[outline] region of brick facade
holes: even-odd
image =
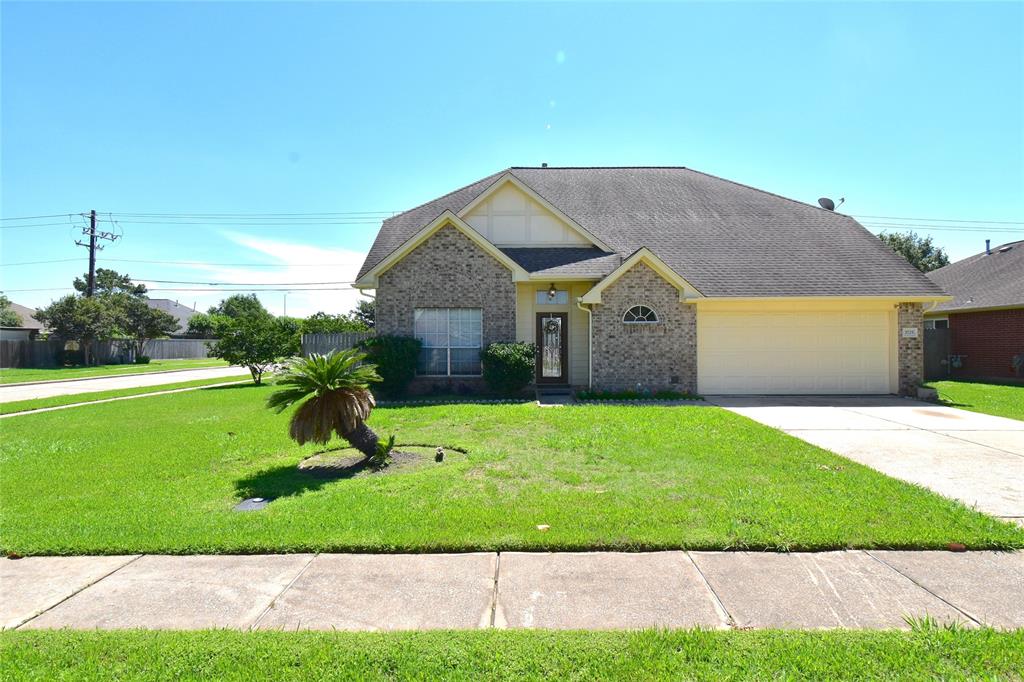
[[[449,224],[442,228],[380,276],[376,293],[375,327],[378,333],[412,336],[415,307],[482,308],[482,343],[484,347],[493,342],[515,341],[515,318],[516,292],[510,270]],[[451,380],[437,377],[418,378],[410,388],[411,392],[423,392],[436,388],[440,390],[477,389],[482,387],[482,380],[455,376]]]
[[[1024,357],[1024,308],[949,314],[950,342],[950,355],[962,355],[962,367],[951,369],[952,376],[959,378],[985,378],[1024,379],[1024,370],[1017,372],[1013,366],[1013,358],[1017,356]]]
[[[679,302],[679,291],[644,263],[639,263],[602,292],[602,303],[593,307],[592,377],[594,389],[614,391],[639,389],[643,391],[672,390],[696,393],[696,313],[695,306]],[[657,324],[625,324],[622,320],[624,312],[634,305],[646,305],[655,310],[658,316]]]
[[[899,394],[904,395],[916,395],[916,389],[924,381],[924,349],[923,308],[920,303],[899,303],[897,317],[897,358]],[[917,328],[917,338],[904,338],[903,333],[904,328]]]

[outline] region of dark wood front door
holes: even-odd
[[[568,348],[567,329],[568,315],[564,313],[536,313],[536,341],[537,349],[536,382],[540,384],[568,384]]]

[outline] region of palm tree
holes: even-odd
[[[290,421],[290,437],[301,445],[309,441],[319,444],[326,444],[331,440],[333,431],[370,459],[377,454],[379,439],[377,434],[364,423],[376,403],[368,385],[381,380],[374,364],[361,364],[366,355],[353,349],[323,355],[313,354],[306,358],[297,357],[290,360],[275,383],[283,388],[273,393],[267,400],[267,407],[278,413],[291,406],[301,402]]]

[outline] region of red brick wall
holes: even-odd
[[[1024,355],[1024,309],[1012,309],[953,314],[949,314],[951,339],[950,355],[965,355],[962,368],[951,370],[955,377],[981,377],[1022,378],[1014,373],[1011,362],[1014,355]]]

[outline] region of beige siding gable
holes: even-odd
[[[463,216],[464,220],[491,242],[500,247],[561,246],[590,246],[591,242],[567,223],[520,189],[514,183],[506,182]]]

